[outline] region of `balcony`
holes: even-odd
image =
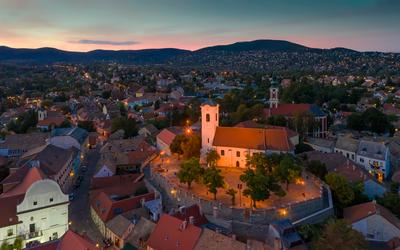
[[[43,236],[43,234],[42,230],[38,230],[36,231],[27,233],[23,235],[24,240],[34,239],[35,238]]]

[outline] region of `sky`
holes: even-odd
[[[169,47],[193,50],[208,46],[260,39],[275,39],[286,40],[312,47],[324,48],[345,47],[363,51],[377,51],[400,52],[400,0],[0,0],[0,45],[21,48],[53,47],[65,50],[78,51],[87,51],[95,49],[110,49],[114,50],[129,49],[162,48]]]

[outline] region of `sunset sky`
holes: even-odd
[[[68,50],[86,51],[96,49],[134,49],[172,47],[194,50],[202,47],[239,41],[261,39],[283,39],[313,47],[327,48],[334,47],[346,47],[363,51],[370,50],[400,52],[400,0],[247,0],[72,0],[0,0],[0,45],[29,48],[50,47]]]

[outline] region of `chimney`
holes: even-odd
[[[192,225],[194,225],[194,216],[190,216],[189,219],[189,223]]]

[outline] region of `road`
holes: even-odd
[[[85,234],[95,243],[99,243],[100,247],[103,245],[102,236],[93,222],[90,217],[89,193],[90,181],[96,170],[96,165],[100,157],[99,150],[98,148],[91,150],[87,155],[87,172],[79,172],[79,175],[83,175],[83,179],[80,186],[76,189],[72,191],[74,194],[74,199],[70,202],[69,209],[69,220],[71,224],[70,227],[73,230],[81,234]]]

